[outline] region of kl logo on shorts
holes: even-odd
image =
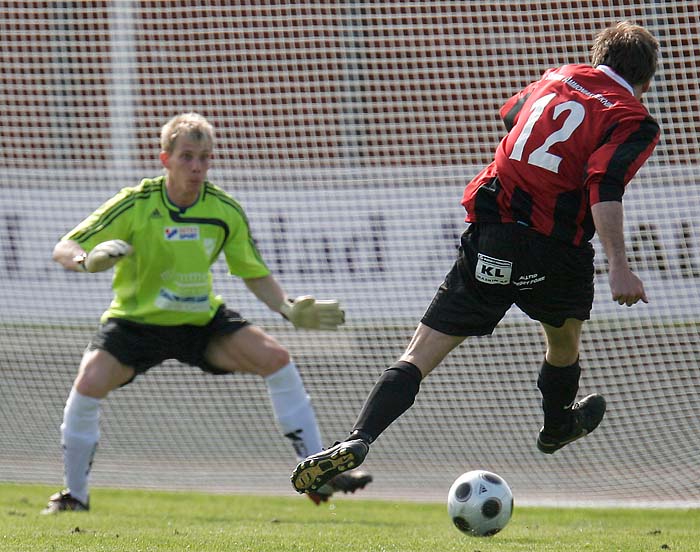
[[[475,274],[476,279],[484,283],[493,284],[505,285],[510,284],[512,268],[512,262],[495,258],[479,253]]]

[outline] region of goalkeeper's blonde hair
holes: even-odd
[[[200,114],[193,112],[178,114],[168,121],[162,128],[160,142],[162,151],[172,153],[175,147],[177,139],[182,136],[186,136],[195,141],[205,141],[213,145],[214,137],[214,133],[212,125]]]

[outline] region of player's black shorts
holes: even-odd
[[[215,336],[229,334],[235,332],[248,324],[239,313],[228,309],[222,304],[208,324],[204,326],[185,325],[175,326],[166,326],[143,324],[119,318],[111,318],[99,327],[88,346],[88,350],[100,349],[108,352],[123,364],[132,367],[138,375],[168,359],[175,359],[214,374],[224,374],[228,373],[209,364],[204,357],[205,350],[210,339]]]
[[[573,246],[538,233],[518,224],[492,224],[480,223],[471,225],[462,235],[458,258],[437,291],[422,320],[423,324],[446,334],[458,336],[489,335],[514,303],[532,319],[560,328],[568,318],[589,320],[594,294],[594,250],[590,243],[580,247]]]

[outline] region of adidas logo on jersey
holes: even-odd
[[[156,207],[152,212],[150,216],[150,218],[162,218],[162,216],[160,212]]]

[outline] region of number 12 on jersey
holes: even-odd
[[[585,118],[585,107],[578,102],[570,100],[556,105],[552,112],[552,120],[556,121],[564,114],[562,126],[557,130],[548,135],[542,144],[530,153],[527,159],[527,163],[556,173],[563,158],[548,151],[555,144],[567,141]],[[515,143],[509,158],[517,161],[521,161],[526,144],[530,138],[535,126],[541,118],[545,109],[556,96],[556,93],[550,93],[533,102],[530,114],[522,130]],[[547,124],[551,124],[548,120]]]

